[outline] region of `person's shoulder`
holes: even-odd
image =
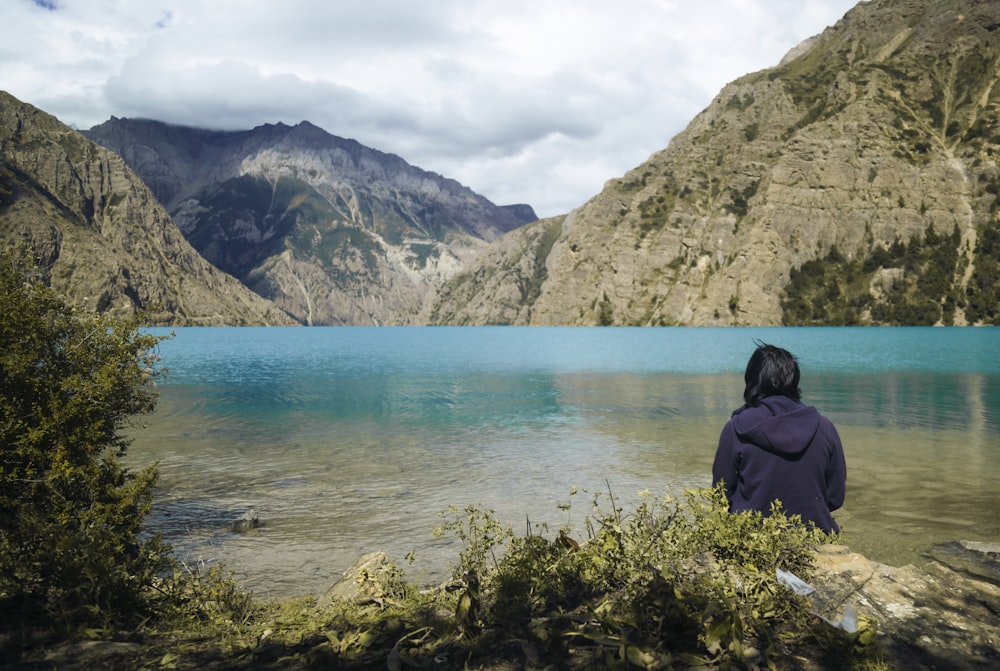
[[[817,414],[819,418],[819,429],[824,432],[840,437],[834,423],[831,419],[817,410]]]

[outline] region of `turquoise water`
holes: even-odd
[[[580,525],[596,494],[629,506],[643,489],[658,495],[708,484],[718,431],[741,400],[743,368],[757,338],[789,349],[800,358],[804,399],[835,421],[844,441],[849,471],[847,504],[837,516],[848,545],[893,565],[917,561],[931,544],[956,539],[1000,540],[1000,496],[994,488],[1000,474],[1000,332],[994,329],[854,328],[753,329],[443,328],[181,328],[159,347],[164,369],[158,410],[138,432],[128,460],[137,467],[158,460],[162,484],[150,523],[188,562],[223,562],[260,594],[275,596],[322,592],[359,554],[383,548],[418,582],[432,582],[444,576],[458,549],[431,534],[448,505],[485,504],[519,530],[530,524]],[[231,522],[252,507],[264,525],[249,534],[230,533]],[[402,559],[412,550],[417,560],[410,567]]]

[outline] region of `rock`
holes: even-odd
[[[320,608],[329,606],[335,600],[349,601],[355,603],[376,602],[381,601],[384,596],[384,579],[390,577],[394,567],[384,551],[376,551],[360,557],[326,593],[320,601]]]
[[[242,514],[233,524],[233,530],[237,532],[242,532],[258,528],[260,525],[259,517],[254,509],[251,509]]]
[[[960,571],[991,582],[1000,586],[1000,543],[980,543],[968,541],[959,541],[936,545],[929,551],[929,555],[937,561],[956,571]]]
[[[424,307],[425,313],[418,318],[420,323],[459,325],[507,324],[523,325],[530,322],[531,306],[536,299],[546,275],[545,263],[553,245],[563,229],[564,216],[535,221],[502,237],[485,250],[467,272],[463,272],[445,285],[435,300]],[[512,277],[520,278],[512,282]]]
[[[875,644],[890,668],[913,670],[929,669],[967,671],[1000,668],[1000,584],[981,579],[964,568],[958,572],[938,561],[895,567],[873,562],[843,546],[831,545],[820,548],[816,555],[816,573],[810,581],[817,591],[813,597],[824,617],[835,619],[850,606],[874,624],[877,630]],[[968,554],[984,553],[988,558],[997,545],[954,543],[946,554],[950,558],[958,554],[953,546],[963,547]]]

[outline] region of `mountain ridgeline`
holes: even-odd
[[[537,222],[504,237],[446,285],[427,313],[430,323],[559,325],[997,324],[1000,319],[1000,201],[998,75],[1000,60],[1000,1],[874,0],[857,4],[840,22],[792,51],[778,66],[734,80],[664,149],[621,178],[608,181],[602,192],[564,217]]]
[[[529,205],[499,207],[456,182],[304,123],[226,132],[184,128],[155,121],[114,118],[82,134],[5,94],[0,94],[0,238],[31,247],[46,278],[74,302],[96,311],[152,310],[156,323],[634,325],[999,324],[1000,311],[1000,0],[874,0],[859,3],[836,24],[792,50],[779,65],[734,80],[665,147],[565,216],[537,220]]]
[[[120,154],[165,206],[186,238],[206,259],[305,324],[403,324],[413,322],[419,310],[447,280],[491,240],[537,218],[529,206],[499,207],[453,180],[411,166],[402,159],[329,134],[306,121],[293,127],[281,124],[262,126],[249,131],[219,132],[172,126],[155,121],[114,118],[84,133],[88,138]]]

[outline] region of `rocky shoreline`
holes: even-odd
[[[1000,668],[1000,544],[959,541],[932,547],[925,562],[897,567],[875,562],[843,545],[828,545],[817,549],[814,575],[808,580],[816,613],[834,622],[846,612],[856,616],[861,628],[872,633],[862,644],[874,646],[886,669],[894,671],[986,671]],[[203,640],[182,658],[169,651],[174,644],[157,641],[138,642],[96,641],[65,643],[0,668],[19,671],[60,669],[73,671],[94,668],[122,669],[147,668],[154,657],[170,669],[217,668],[249,670],[282,668],[299,669],[313,668],[307,658],[277,660],[247,659],[243,664],[227,657],[216,641]],[[333,607],[336,601],[364,602],[379,598],[369,592],[380,570],[393,566],[384,552],[374,552],[360,558],[313,606],[320,611]],[[787,667],[807,671],[821,671],[822,662],[797,658]],[[502,670],[522,668],[516,664],[504,664]]]
[[[927,562],[896,567],[874,562],[844,546],[826,546],[817,551],[817,574],[812,582],[816,589],[815,597],[827,609],[835,612],[851,605],[859,615],[874,623],[876,629],[875,644],[890,667],[902,671],[923,670],[986,671],[1000,668],[1000,543],[980,543],[960,541],[936,546],[930,550]]]
[[[991,671],[1000,668],[1000,543],[958,541],[932,547],[927,562],[896,567],[873,561],[843,545],[827,545],[817,549],[815,576],[809,580],[815,590],[810,596],[819,614],[832,621],[838,621],[845,612],[851,612],[873,627],[874,637],[869,644],[876,646],[889,668],[901,671]],[[384,553],[372,553],[359,559],[327,593],[321,601],[367,599],[372,597],[363,590],[373,582],[357,580],[358,575],[372,575],[389,562]]]
[[[815,571],[809,586],[816,590],[809,595],[818,614],[838,624],[845,612],[853,613],[867,625],[873,625],[874,638],[865,644],[875,645],[889,669],[902,671],[993,671],[1000,668],[1000,543],[957,541],[932,547],[926,562],[896,567],[873,561],[843,545],[826,545],[817,549]],[[385,553],[377,552],[361,557],[321,599],[321,604],[337,600],[366,600],[374,597],[366,591],[375,582],[358,580],[359,575],[373,576],[390,563]]]

